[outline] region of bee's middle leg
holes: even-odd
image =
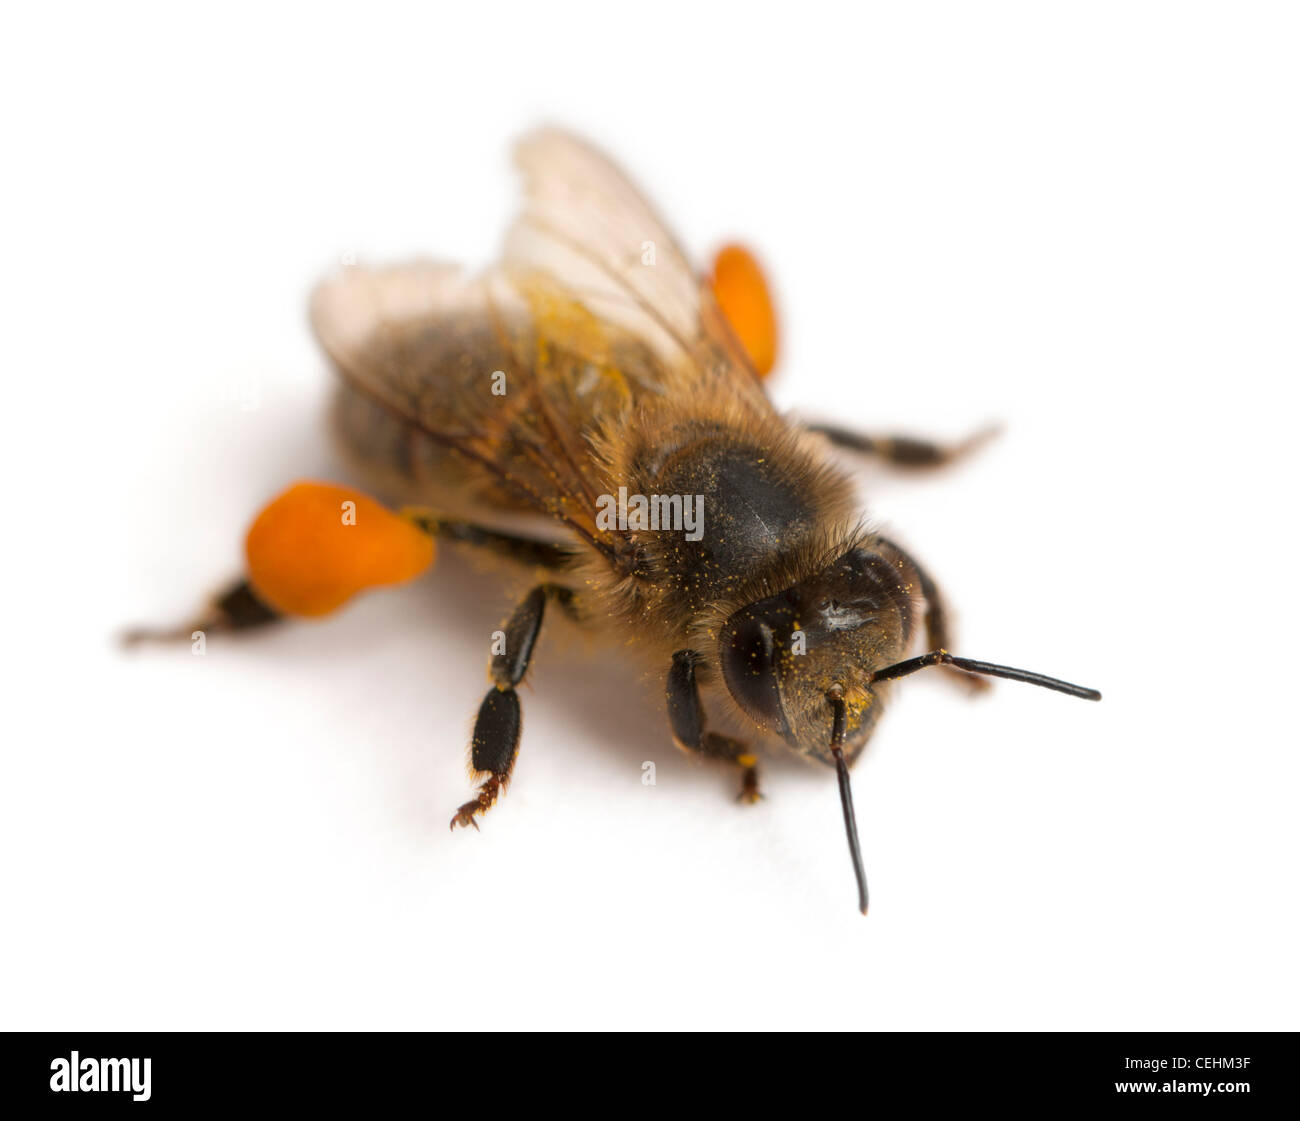
[[[742,787],[737,799],[750,805],[762,799],[756,757],[745,744],[720,734],[707,731],[696,671],[702,657],[694,650],[682,650],[675,653],[667,681],[667,707],[674,740],[681,749],[729,762],[742,769]]]
[[[471,741],[470,764],[475,776],[484,779],[475,798],[461,806],[451,820],[451,828],[471,825],[478,829],[476,818],[487,812],[508,786],[518,753],[521,728],[521,710],[516,688],[522,681],[529,667],[548,601],[554,601],[565,610],[572,610],[574,596],[572,590],[556,584],[541,584],[531,590],[519,604],[505,627],[503,649],[492,655],[491,670],[493,683],[479,709]]]
[[[871,435],[829,424],[813,424],[808,426],[810,430],[825,436],[838,447],[861,454],[874,456],[895,467],[907,469],[924,469],[944,466],[970,455],[998,434],[998,426],[988,426],[957,442],[945,444],[926,439],[903,435]]]

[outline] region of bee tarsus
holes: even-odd
[[[122,645],[129,647],[148,642],[190,641],[192,634],[198,630],[206,633],[247,631],[283,620],[282,616],[259,598],[246,579],[240,578],[214,599],[205,613],[188,624],[174,628],[135,628],[121,634]]]

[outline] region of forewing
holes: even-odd
[[[640,395],[658,392],[657,361],[643,344],[606,324],[545,276],[495,272],[472,278],[455,268],[427,262],[374,271],[354,267],[317,287],[311,306],[312,327],[347,384],[421,436],[455,452],[483,495],[556,518],[582,536],[612,548],[613,538],[595,531],[594,512],[601,484],[589,437],[607,420],[631,408]]]
[[[679,377],[687,379],[733,378],[742,394],[758,389],[758,380],[744,352],[728,328],[715,301],[675,237],[624,173],[605,155],[569,133],[548,127],[527,135],[516,147],[515,158],[524,178],[525,203],[507,238],[504,260],[508,266],[550,274],[599,315],[645,341]]]
[[[596,436],[647,397],[721,396],[760,411],[771,410],[760,383],[677,240],[620,170],[598,151],[566,133],[548,129],[527,136],[515,153],[525,179],[525,206],[510,232],[501,268],[474,278],[453,267],[422,262],[378,271],[352,268],[316,290],[311,319],[322,344],[349,384],[425,436],[450,449],[523,506],[551,515],[603,548],[616,549],[617,541],[594,528],[595,500],[603,485],[591,444]],[[505,375],[504,393],[492,391],[497,370]]]

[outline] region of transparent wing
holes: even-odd
[[[725,372],[735,377],[742,393],[757,388],[758,381],[745,354],[726,325],[714,299],[671,231],[620,169],[602,153],[565,131],[548,127],[530,134],[517,144],[515,158],[524,178],[525,203],[507,238],[504,257],[507,266],[546,273],[562,283],[596,313],[641,338],[669,364],[709,377]]]
[[[426,439],[454,450],[490,495],[550,515],[601,546],[617,547],[594,527],[595,497],[605,490],[594,442],[647,398],[724,401],[766,415],[772,408],[745,355],[675,238],[623,174],[602,154],[566,133],[545,129],[521,141],[516,154],[525,179],[525,204],[509,234],[502,266],[476,278],[448,265],[419,262],[376,271],[354,268],[319,286],[312,300],[312,326],[349,386]]]
[[[628,411],[644,396],[659,393],[663,381],[657,359],[644,343],[603,321],[546,276],[495,272],[472,278],[456,268],[432,263],[415,263],[383,270],[351,269],[319,286],[312,298],[311,321],[319,340],[351,390],[409,430],[408,435],[456,452],[457,470],[485,499],[551,516],[592,542],[613,548],[614,538],[595,529],[596,498],[605,489],[590,440],[605,422]]]

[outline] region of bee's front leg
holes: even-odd
[[[908,553],[892,541],[882,538],[880,544],[891,551],[916,573],[922,598],[926,607],[925,623],[927,645],[930,650],[949,650],[952,645],[952,634],[946,602],[938,586],[926,570]],[[944,666],[951,680],[966,690],[970,695],[977,696],[990,690],[992,684],[989,679],[962,672],[949,666]]]
[[[452,830],[458,825],[478,827],[475,817],[484,814],[497,800],[508,785],[518,753],[521,727],[521,711],[516,686],[520,684],[528,669],[549,599],[571,612],[574,595],[570,589],[554,584],[542,584],[532,589],[515,610],[505,627],[503,648],[492,655],[491,668],[492,686],[480,706],[471,740],[470,763],[474,775],[484,779],[475,799],[461,806],[451,820]]]
[[[720,734],[706,731],[696,669],[702,659],[695,650],[682,650],[675,653],[667,681],[667,707],[674,740],[681,749],[730,762],[742,769],[742,786],[738,799],[750,805],[761,800],[757,760],[746,745]]]

